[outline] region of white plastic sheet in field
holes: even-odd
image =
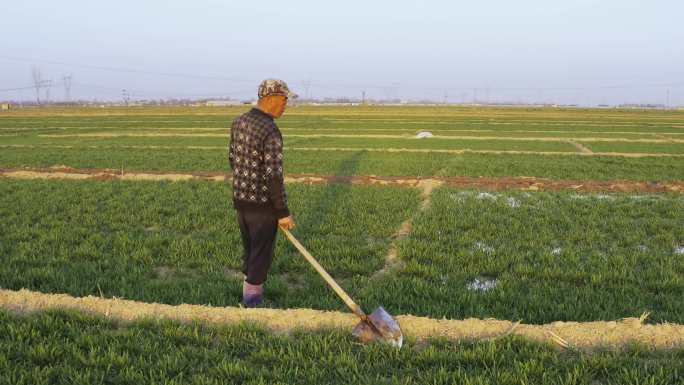
[[[416,134],[416,138],[420,139],[427,138],[432,138],[434,135],[430,132],[426,131],[422,131]]]
[[[477,278],[467,284],[467,289],[473,291],[479,291],[484,292],[493,289],[497,286],[497,280],[493,278]]]
[[[486,243],[480,242],[476,242],[474,246],[474,249],[481,252],[488,254],[492,254],[494,252],[494,248],[485,244]]]

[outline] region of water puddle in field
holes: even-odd
[[[493,289],[497,286],[498,282],[495,278],[479,277],[470,282],[466,285],[467,289],[471,291],[485,292]]]

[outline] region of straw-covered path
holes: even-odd
[[[234,307],[215,307],[199,305],[169,305],[89,296],[80,298],[62,294],[48,294],[26,290],[0,290],[0,308],[15,314],[24,315],[54,309],[67,309],[124,322],[132,322],[145,319],[170,320],[181,322],[191,322],[198,321],[216,325],[233,325],[246,322],[259,324],[277,333],[288,333],[295,330],[313,330],[334,328],[351,329],[359,320],[351,313],[305,309],[246,309]],[[578,322],[558,322],[542,325],[531,325],[503,320],[487,319],[452,320],[402,315],[397,317],[405,337],[421,340],[433,337],[442,337],[453,341],[464,340],[490,340],[512,335],[517,335],[536,342],[551,343],[558,347],[588,351],[599,349],[620,349],[637,344],[649,349],[678,349],[684,347],[684,325],[672,324],[644,324],[646,314],[638,318],[627,318],[616,321]]]

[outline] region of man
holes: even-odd
[[[284,113],[288,98],[297,98],[295,94],[291,93],[285,82],[275,79],[266,79],[260,85],[258,91],[258,102],[257,107],[238,117],[232,122],[229,150],[229,158],[230,166],[233,171],[233,202],[236,212],[244,249],[242,271],[245,275],[242,304],[246,307],[256,307],[263,302],[263,286],[272,262],[278,225],[289,230],[295,227],[294,221],[288,209],[283,174],[283,142],[281,133],[274,121]]]

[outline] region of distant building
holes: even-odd
[[[236,100],[211,100],[206,102],[206,106],[214,107],[229,106],[234,106],[241,105],[241,102]]]
[[[4,104],[0,104],[0,110],[4,111],[9,110],[10,110],[11,107],[9,103],[2,103]]]

